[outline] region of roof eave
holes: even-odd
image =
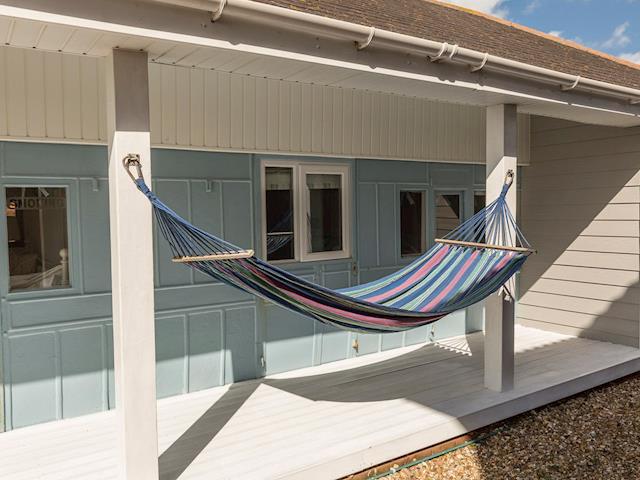
[[[154,2],[211,12],[213,20],[217,20],[224,16],[235,17],[250,21],[350,42],[358,49],[381,48],[423,56],[437,62],[449,62],[466,66],[475,72],[487,70],[518,78],[522,78],[550,85],[554,85],[563,90],[583,91],[636,104],[640,103],[640,90],[544,68],[478,51],[449,44],[353,23],[249,0],[150,0]]]

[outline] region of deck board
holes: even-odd
[[[574,337],[518,326],[516,330],[516,389],[504,394],[483,389],[483,336],[478,334],[441,341],[438,345],[416,346],[385,352],[162,400],[158,404],[161,479],[333,479],[444,440],[495,421],[614,379],[640,369],[640,349]],[[3,460],[0,471],[2,479],[114,479],[116,471],[115,458],[116,437],[114,412],[105,412],[77,418],[19,429],[0,435],[0,450]]]

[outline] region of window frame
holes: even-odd
[[[76,224],[74,220],[77,193],[74,182],[58,181],[48,178],[42,178],[40,182],[35,179],[21,179],[15,178],[10,181],[0,183],[1,192],[0,207],[6,213],[6,193],[8,188],[64,188],[66,201],[67,240],[68,262],[67,269],[69,285],[52,288],[39,288],[10,291],[10,285],[8,231],[6,219],[2,222],[0,240],[3,244],[4,252],[1,256],[0,267],[7,274],[2,276],[1,290],[9,298],[42,298],[72,295],[80,293],[81,274],[76,270],[79,268],[78,259],[80,243],[76,233]]]
[[[300,211],[298,191],[298,183],[299,179],[296,170],[295,164],[289,161],[279,160],[263,160],[261,164],[261,216],[261,246],[264,260],[268,260],[267,246],[267,216],[266,212],[267,208],[267,202],[266,198],[267,194],[266,183],[266,169],[270,167],[283,168],[290,168],[292,171],[293,211],[293,236],[294,234],[293,249],[294,254],[292,259],[273,260],[269,260],[272,263],[290,263],[299,261],[299,249],[300,227],[296,217]]]
[[[352,212],[351,199],[353,192],[351,181],[351,166],[343,163],[330,163],[308,162],[299,160],[270,159],[261,161],[260,167],[261,189],[261,245],[263,258],[267,260],[266,197],[266,169],[269,167],[292,168],[293,194],[293,221],[294,243],[293,247],[294,255],[292,259],[268,260],[272,263],[279,264],[335,260],[350,258],[352,254],[352,234],[351,230]],[[342,235],[342,249],[338,251],[307,253],[308,247],[308,229],[306,218],[310,203],[306,180],[306,174],[318,174],[339,175],[341,179]]]
[[[349,198],[351,194],[350,183],[350,169],[348,165],[309,163],[300,163],[298,167],[299,179],[298,183],[300,190],[299,222],[301,234],[298,241],[300,248],[300,261],[305,262],[349,258],[351,254],[351,242],[350,221],[351,215]],[[342,250],[308,253],[309,244],[308,240],[309,234],[306,216],[310,207],[310,198],[309,191],[306,187],[306,178],[307,174],[316,174],[339,175],[341,179],[341,200],[342,216],[341,220],[342,234]]]

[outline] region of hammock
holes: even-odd
[[[507,206],[505,196],[513,180],[513,171],[509,173],[499,197],[442,239],[436,239],[436,245],[400,271],[375,281],[354,287],[334,290],[315,284],[268,263],[255,256],[252,250],[245,250],[198,228],[181,217],[158,199],[145,183],[138,159],[125,158],[125,167],[139,189],[151,202],[159,230],[168,242],[174,256],[173,262],[184,263],[217,280],[324,323],[343,329],[381,333],[402,331],[431,323],[457,310],[463,309],[482,300],[500,289],[522,266],[527,258],[533,251],[516,224]],[[138,168],[138,179],[127,169],[132,165]]]

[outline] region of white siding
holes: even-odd
[[[95,142],[104,142],[106,138],[104,115],[104,95],[102,91],[104,68],[101,60],[97,58],[44,52],[6,47],[1,47],[0,52],[0,72],[2,72],[0,83],[0,137],[43,139]]]
[[[483,107],[438,102],[377,92],[250,76],[244,74],[151,63],[150,68],[150,89],[152,141],[154,145],[203,149],[359,157],[409,159],[454,162],[484,162],[485,120]],[[104,81],[104,61],[99,58],[7,47],[0,48],[0,95],[0,137],[44,140],[104,143],[106,139]],[[521,116],[520,163],[528,162],[528,117]],[[304,77],[299,82],[312,82],[314,77]]]
[[[482,162],[484,157],[484,112],[481,107],[433,102],[420,99],[373,92],[255,77],[233,73],[150,64],[150,77],[152,96],[152,143],[167,146],[346,156],[473,162]]]
[[[640,332],[640,136],[640,129],[609,128],[571,123],[566,121],[533,117],[531,166],[524,169],[522,184],[522,223],[529,240],[540,253],[529,260],[521,276],[521,299],[518,310],[520,323],[562,332],[638,346]]]

